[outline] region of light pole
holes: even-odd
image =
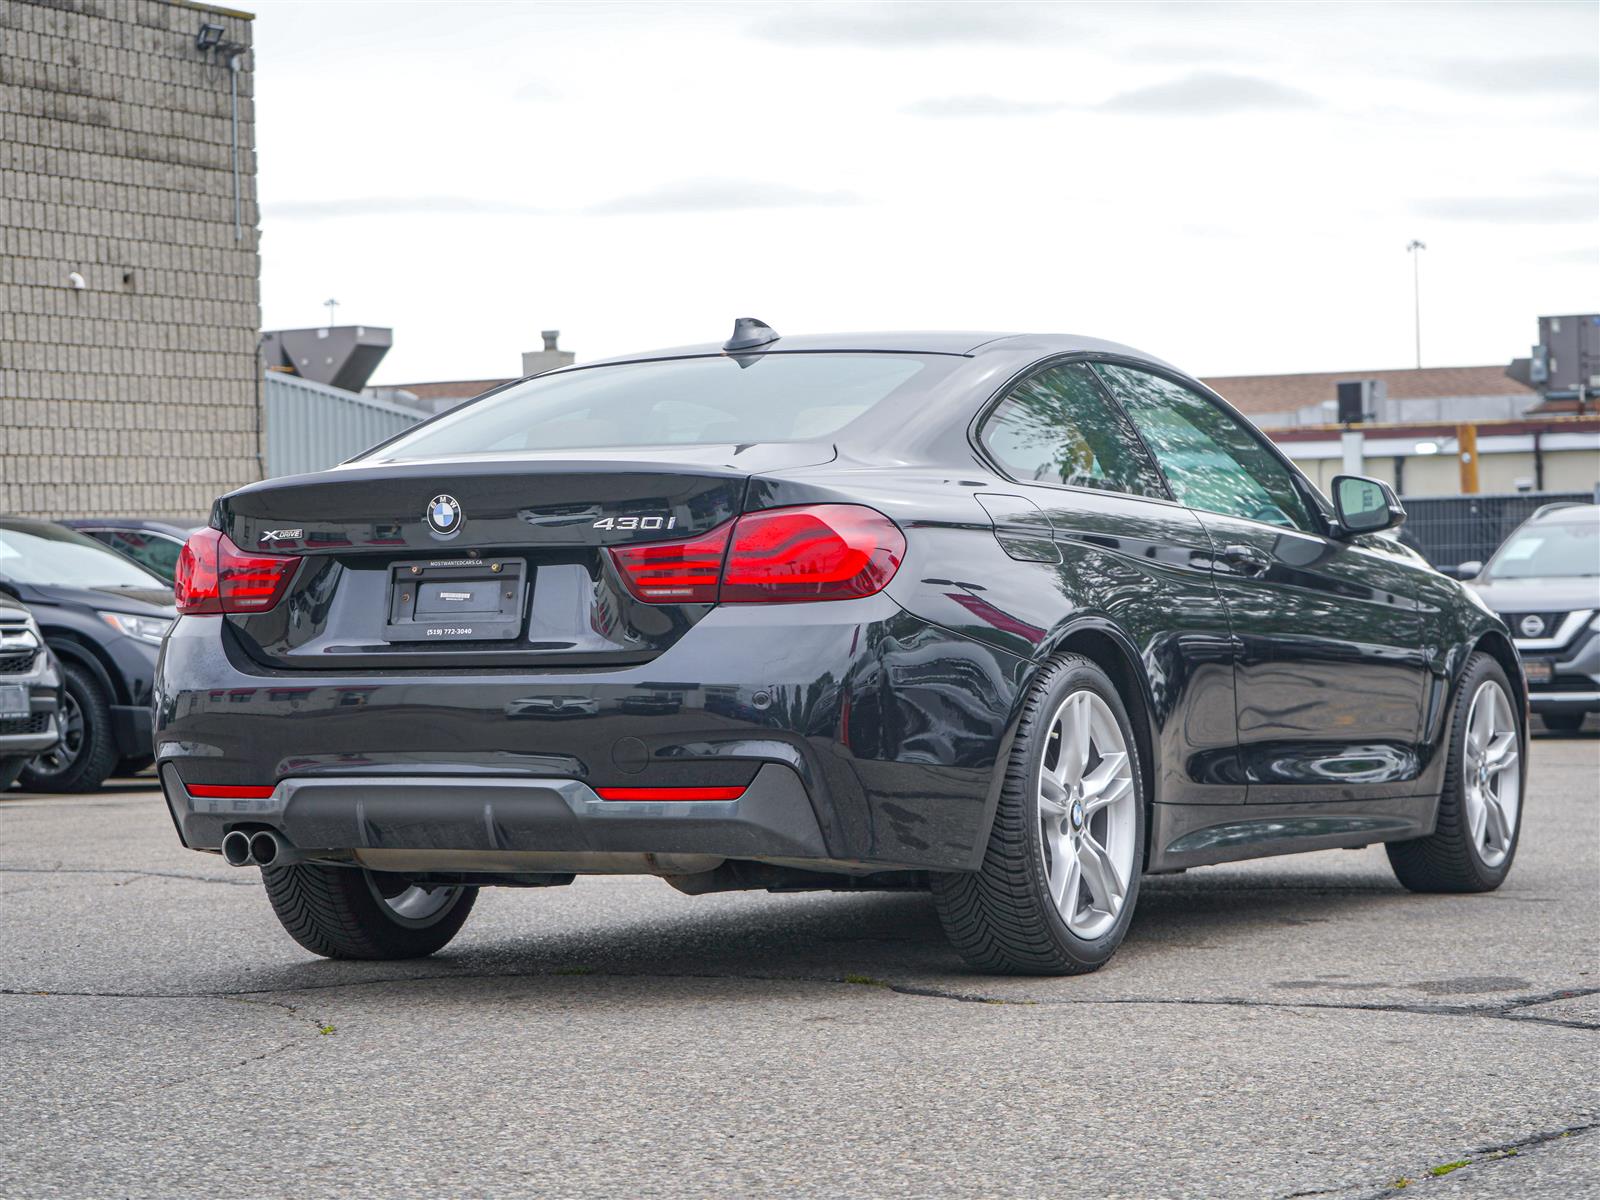
[[[1420,251],[1425,250],[1426,246],[1421,240],[1413,239],[1408,244],[1406,248],[1413,258],[1414,292],[1414,320],[1416,368],[1421,369],[1420,316]]]
[[[329,309],[328,328],[333,328],[335,321],[335,315],[339,302],[335,299],[331,298],[323,302],[323,306]]]

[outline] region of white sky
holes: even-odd
[[[377,382],[512,375],[548,327],[581,359],[728,336],[734,316],[757,315],[782,332],[921,328],[1072,331],[1132,343],[1203,375],[1412,366],[1410,238],[1422,238],[1423,364],[1491,364],[1528,352],[1538,314],[1600,311],[1600,6],[1595,3],[1277,5],[916,3],[881,4],[333,3],[256,0],[255,40],[265,328],[320,325],[334,296],[340,322],[394,326],[395,342]]]

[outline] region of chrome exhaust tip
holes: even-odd
[[[292,857],[291,848],[279,835],[271,831],[259,831],[249,836],[249,853],[254,862],[262,867],[269,866]]]
[[[226,862],[235,867],[250,866],[254,860],[252,852],[252,837],[242,830],[233,830],[224,835],[221,845],[221,852]]]

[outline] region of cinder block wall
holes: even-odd
[[[238,135],[242,228],[236,236],[229,69],[222,57],[196,49],[196,33],[205,21],[223,27],[226,42],[250,45],[250,14],[175,0],[0,0],[0,513],[52,517],[102,515],[203,516],[217,494],[260,477],[258,337],[259,275],[251,54],[242,55],[238,75]]]

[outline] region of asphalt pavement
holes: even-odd
[[[1482,897],[1414,897],[1397,886],[1380,847],[1264,861],[1147,880],[1127,943],[1097,975],[1053,980],[986,977],[966,970],[943,941],[928,898],[917,895],[681,895],[651,878],[582,879],[564,890],[485,890],[461,937],[435,959],[403,964],[338,964],[312,958],[281,933],[255,873],[180,848],[153,780],[122,781],[98,796],[0,799],[0,1197],[873,1195],[882,1194],[1127,1197],[1583,1197],[1600,1190],[1600,737],[1536,739],[1521,849],[1507,886]]]

